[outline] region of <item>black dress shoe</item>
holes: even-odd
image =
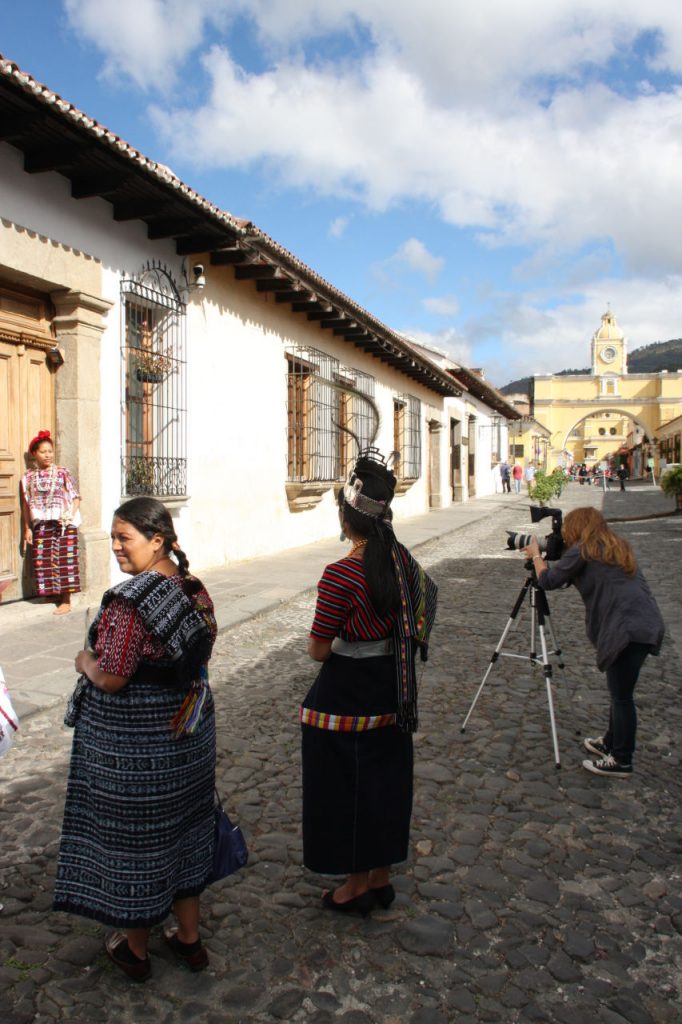
[[[374,897],[377,903],[384,909],[388,909],[395,899],[396,894],[393,885],[389,883],[380,887],[370,889],[369,891]]]
[[[336,912],[350,914],[354,913],[359,914],[364,917],[370,914],[375,906],[375,899],[373,894],[370,890],[344,902],[338,902],[334,900],[334,891],[330,890],[325,893],[322,898],[322,902],[324,907]]]

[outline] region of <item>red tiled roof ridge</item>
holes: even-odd
[[[0,53],[0,74],[15,81],[24,90],[31,93],[47,106],[55,106],[62,116],[89,132],[100,143],[105,143],[133,162],[141,169],[174,189],[204,212],[226,224],[239,235],[240,240],[257,248],[266,249],[273,262],[281,260],[301,276],[332,303],[342,304],[351,315],[355,314],[371,329],[383,335],[407,356],[428,367],[429,371],[442,382],[452,384],[452,377],[426,356],[416,352],[403,335],[388,326],[328,281],[248,219],[236,217],[216,206],[185,183],[168,167],[149,158],[127,142],[29,74],[16,63]]]
[[[26,91],[32,93],[48,106],[55,106],[63,116],[96,136],[99,142],[104,142],[148,172],[174,188],[186,198],[195,203],[206,211],[226,222],[239,233],[244,233],[251,223],[246,219],[239,218],[220,208],[198,193],[183,181],[167,166],[151,159],[133,146],[26,72],[15,62],[0,54],[0,73],[14,80]]]

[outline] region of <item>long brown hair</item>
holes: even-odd
[[[600,512],[593,507],[580,507],[568,513],[563,523],[562,531],[563,539],[568,547],[578,543],[581,556],[587,561],[597,561],[620,567],[627,575],[633,575],[637,568],[637,563],[633,550],[627,541],[613,532]]]

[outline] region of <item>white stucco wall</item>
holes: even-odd
[[[173,509],[180,540],[197,570],[279,550],[333,535],[338,527],[332,488],[314,509],[292,514],[286,498],[286,345],[301,344],[317,348],[376,378],[375,399],[382,413],[377,444],[385,453],[393,449],[393,397],[409,392],[421,401],[422,464],[420,477],[395,503],[395,520],[428,511],[428,418],[442,417],[443,398],[317,325],[247,282],[237,282],[231,268],[212,268],[206,258],[207,289],[190,294],[187,319],[189,500],[185,506]],[[180,287],[182,263],[171,242],[149,242],[144,223],[114,223],[110,204],[99,199],[73,201],[68,180],[55,173],[28,175],[23,170],[23,155],[8,145],[0,144],[0,217],[101,261],[103,298],[113,303],[101,341],[101,435],[92,439],[93,454],[102,464],[102,529],[109,531],[111,513],[120,501],[121,407],[121,278],[138,272],[149,259],[165,263]],[[443,428],[435,441],[440,447],[442,504],[450,502],[448,420],[443,416]],[[46,291],[65,286],[63,281],[43,278]],[[112,559],[112,580],[120,577]]]

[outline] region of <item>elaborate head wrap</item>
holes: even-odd
[[[429,636],[435,618],[437,603],[437,586],[410,553],[396,538],[392,527],[390,506],[396,481],[384,458],[377,448],[370,447],[360,452],[355,466],[343,491],[344,501],[352,508],[375,521],[375,528],[389,545],[400,596],[400,602],[393,631],[397,689],[397,703],[396,724],[401,731],[415,732],[418,725],[417,684],[414,660],[418,650],[422,661],[427,661]],[[359,478],[358,473],[365,477],[373,475],[385,482],[392,497],[382,501],[373,499],[363,493],[363,480]]]
[[[28,448],[29,453],[33,453],[36,448],[45,441],[46,441],[53,445],[53,441],[49,430],[41,430],[30,442]]]
[[[395,479],[388,468],[386,460],[377,447],[368,447],[359,452],[355,466],[349,476],[348,482],[344,485],[343,492],[344,501],[352,508],[364,515],[379,520],[386,518],[393,497],[383,500],[376,500],[363,493],[363,481],[358,475],[358,471],[366,475],[375,476],[385,482],[388,489],[392,492],[395,486]]]

